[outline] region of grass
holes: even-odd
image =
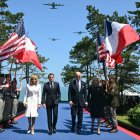
[[[117,115],[117,120],[118,120],[125,123],[129,125],[131,125],[135,127],[140,128],[138,125],[134,124],[128,120],[128,116],[126,115]]]

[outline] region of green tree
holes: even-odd
[[[0,45],[1,45],[7,40],[9,36],[12,32],[15,26],[23,16],[24,14],[21,12],[15,13],[17,14],[12,14],[11,12],[7,10],[8,6],[6,2],[9,0],[1,0],[0,3]]]
[[[96,44],[93,44],[93,43],[92,39],[86,36],[87,37],[82,38],[82,40],[78,42],[77,43],[75,46],[74,45],[70,52],[70,61],[72,64],[76,64],[80,66],[78,67],[80,67],[83,72],[84,70],[83,74],[86,78],[87,84],[87,86],[89,86],[89,82],[90,78],[89,80],[90,72],[90,67],[93,61],[96,60],[97,56],[96,55]]]
[[[129,11],[127,12],[131,15],[129,15],[129,20],[130,20],[132,25],[135,27],[136,27],[137,32],[140,34],[140,2],[135,2],[135,3],[137,10],[133,11]]]
[[[127,84],[133,84],[138,81],[138,63],[139,57],[135,52],[135,47],[136,43],[133,43],[133,44],[127,47],[123,52],[123,58],[124,64],[125,65],[121,66],[116,65],[115,69],[113,71],[111,70],[108,71],[112,71],[117,77],[121,77],[126,83]],[[87,9],[89,13],[87,17],[89,22],[86,27],[89,32],[92,36],[94,44],[97,40],[96,39],[96,33],[98,30],[102,37],[105,33],[104,30],[104,20],[109,19],[107,20],[115,21],[121,23],[129,23],[128,17],[125,15],[120,17],[117,11],[113,11],[115,12],[110,16],[108,15],[104,15],[98,12],[100,11],[94,7],[90,6],[87,6]],[[135,12],[130,12],[133,13],[139,13],[139,11]],[[129,75],[131,78],[131,80],[128,80]],[[133,68],[131,69],[130,70],[130,65]],[[134,16],[133,20],[136,20]],[[138,17],[138,16],[139,15],[135,16]],[[138,2],[137,5],[138,7]],[[132,81],[133,78],[133,83]],[[137,23],[136,25],[138,25]]]
[[[68,63],[66,66],[65,65],[61,74],[63,83],[66,85],[68,85],[71,80],[75,77],[75,72],[77,71],[84,72],[80,70],[82,69],[76,66],[70,66]]]
[[[70,52],[70,61],[71,63],[79,66],[83,72],[84,73],[88,73],[89,70],[88,69],[89,67],[95,71],[96,71],[95,66],[94,67],[90,64],[96,60],[96,56],[97,36],[97,32],[99,32],[102,38],[105,34],[104,25],[104,21],[107,19],[113,21],[115,21],[121,23],[129,23],[132,21],[132,23],[138,27],[139,20],[139,11],[135,12],[131,12],[131,14],[135,14],[135,16],[131,17],[131,21],[130,21],[126,15],[122,16],[119,16],[118,12],[116,10],[111,16],[109,15],[105,15],[99,12],[99,10],[90,5],[88,6],[87,7],[88,14],[87,16],[88,22],[86,26],[86,28],[91,36],[91,38],[87,37],[84,38],[75,45]],[[133,43],[124,50],[122,54],[124,63],[123,66],[116,65],[115,69],[108,69],[108,73],[113,72],[111,73],[117,74],[115,75],[124,81],[125,81],[125,84],[130,84],[130,85],[138,83],[139,79],[137,78],[139,77],[138,70],[138,64],[139,56],[137,52],[136,51],[136,47],[138,43]],[[72,69],[73,70],[69,65],[69,69],[64,69],[65,71],[63,75],[63,80],[64,78],[65,77],[65,84],[67,80],[67,79],[65,76],[69,75]],[[139,3],[136,3],[138,9],[139,6]],[[130,70],[130,65],[133,68],[131,69]],[[105,69],[104,64],[103,67]],[[101,73],[103,73],[102,70]],[[89,80],[86,81],[89,82]]]
[[[0,45],[1,45],[5,42],[6,42],[9,37],[15,28],[15,26],[24,15],[24,13],[20,12],[13,14],[8,10],[8,6],[7,1],[9,0],[1,0],[0,3]],[[9,72],[10,73],[14,73],[14,74],[18,72],[22,69],[22,65],[25,65],[24,68],[25,73],[23,79],[26,79],[27,83],[29,82],[29,78],[32,73],[37,74],[40,78],[41,76],[41,81],[43,81],[43,76],[45,79],[46,75],[45,71],[47,68],[45,67],[45,63],[49,60],[43,56],[39,54],[38,54],[40,62],[43,67],[43,69],[44,70],[40,71],[36,68],[36,66],[31,63],[28,63],[15,65],[15,59],[10,58],[8,61],[4,62],[3,67],[1,62],[0,64],[0,73],[6,68]]]
[[[0,45],[2,45],[8,38],[12,32],[15,26],[23,16],[24,14],[21,12],[15,13],[17,14],[12,14],[11,12],[7,10],[8,6],[6,2],[9,0],[1,0],[0,3]],[[2,65],[0,62],[0,72],[1,74]]]
[[[121,65],[119,69],[120,75],[120,76],[125,82],[125,84],[129,84],[131,86],[135,85],[140,83],[139,70],[140,51],[140,41],[137,41],[126,48],[122,55],[124,59],[124,63],[122,67]],[[128,11],[129,14],[127,20],[128,18],[128,20],[132,27],[133,26],[138,33],[139,35],[140,33],[140,10],[137,9],[140,8],[140,2],[135,2],[137,10],[133,11]],[[123,85],[126,89],[128,87],[124,85]]]

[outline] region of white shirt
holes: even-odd
[[[77,81],[79,80],[76,80],[76,83],[79,88],[79,92],[81,89],[81,80]]]

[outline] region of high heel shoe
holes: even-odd
[[[32,136],[33,135],[35,134],[33,128],[31,131]]]
[[[101,134],[100,129],[97,130],[97,131],[98,136],[99,135]]]
[[[33,136],[35,134],[33,130],[31,133]]]
[[[32,132],[31,131],[29,128],[27,131],[28,134]]]

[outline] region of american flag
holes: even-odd
[[[109,51],[106,51],[105,45],[102,39],[102,42],[99,34],[100,33],[97,33],[97,37],[98,47],[98,61],[101,62],[105,62],[106,66],[110,68],[114,68],[115,66],[115,61],[111,56]]]
[[[104,42],[102,41],[101,40],[99,33],[97,33],[97,37],[98,47],[97,54],[98,52],[98,61],[100,62],[104,62],[106,58],[106,54]]]
[[[109,51],[107,51],[106,54],[106,66],[110,68],[115,68],[116,62],[114,61],[116,60],[112,58]]]
[[[24,22],[22,18],[16,27],[14,31],[10,37],[0,48],[0,62],[6,60],[13,55],[17,48],[21,46],[25,45],[25,35]]]

